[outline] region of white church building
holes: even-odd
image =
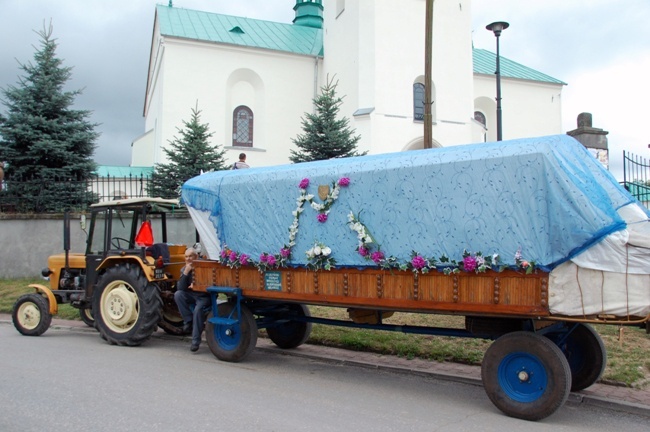
[[[228,162],[235,162],[239,153],[245,152],[252,167],[289,163],[290,149],[297,150],[291,139],[302,133],[301,119],[313,110],[313,100],[330,77],[338,82],[337,95],[344,97],[339,115],[349,118],[352,129],[361,137],[357,150],[375,154],[423,148],[425,0],[296,0],[294,23],[280,23],[161,5],[156,6],[144,107],[145,133],[133,142],[131,166],[149,166],[166,161],[163,150],[190,118],[192,108],[201,110],[200,122],[209,124],[213,145],[226,149]],[[436,0],[434,10],[432,63],[433,147],[442,147],[496,140],[496,54],[473,47],[471,35],[471,0]],[[564,82],[502,57],[500,63],[503,106],[503,139],[510,139],[563,133],[561,122],[561,95]]]

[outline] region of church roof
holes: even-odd
[[[567,85],[562,81],[528,67],[508,59],[500,55],[500,72],[502,77],[507,78],[511,78],[550,83],[556,84]],[[492,52],[482,49],[473,48],[473,68],[475,74],[479,74],[494,75],[496,68],[496,54]]]
[[[161,35],[166,36],[219,43],[252,48],[266,49],[310,56],[323,56],[323,30],[305,26],[267,21],[161,5],[157,5],[157,15]],[[567,83],[501,56],[500,60],[501,76],[505,78],[511,78],[565,85]],[[486,50],[473,48],[473,73],[478,74],[495,75],[496,54]]]
[[[254,48],[266,49],[304,55],[317,56],[323,56],[323,40],[322,29],[309,27],[220,14],[161,5],[157,5],[157,15],[161,34],[167,36]]]

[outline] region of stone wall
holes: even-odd
[[[0,214],[0,278],[10,278],[39,277],[42,269],[47,266],[47,259],[50,255],[64,252],[63,247],[63,214],[26,215]],[[192,245],[196,240],[195,228],[189,215],[167,215],[168,243]],[[71,252],[84,253],[86,248],[86,233],[81,229],[80,214],[72,215],[70,226],[71,230]],[[86,223],[89,225],[90,217]]]

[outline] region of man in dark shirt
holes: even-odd
[[[210,304],[210,295],[206,293],[192,291],[193,283],[193,262],[198,256],[197,252],[192,248],[188,248],[185,252],[185,265],[181,270],[181,275],[176,284],[177,290],[174,295],[174,299],[178,307],[184,322],[183,331],[187,334],[191,332],[192,340],[190,350],[195,353],[200,345],[201,337],[204,327],[204,311]]]

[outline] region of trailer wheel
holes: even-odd
[[[227,302],[218,305],[218,314],[220,318],[229,317],[232,311],[233,313],[231,318],[235,319],[239,318],[237,324],[213,324],[209,321],[213,316],[213,311],[209,315],[206,324],[206,339],[209,347],[214,356],[221,360],[231,362],[238,362],[243,360],[254,350],[257,340],[257,326],[254,318],[247,306],[241,305],[241,317],[237,317],[237,313],[232,310],[236,307],[233,303]]]
[[[126,346],[136,346],[147,340],[156,330],[162,314],[162,303],[157,286],[148,283],[140,268],[127,263],[109,268],[99,279],[93,297],[93,304],[92,308],[95,319],[95,327],[99,330],[101,337],[111,344]]]
[[[89,307],[83,307],[79,309],[80,317],[83,322],[88,326],[94,328],[95,326],[95,322],[92,311],[92,306],[87,306]]]
[[[282,349],[290,349],[298,347],[307,341],[311,333],[312,327],[312,323],[308,322],[296,321],[291,320],[292,316],[305,317],[310,317],[311,315],[307,306],[302,304],[286,304],[281,308],[282,314],[279,322],[271,326],[267,327],[267,333],[272,342]]]
[[[571,370],[572,381],[571,386],[571,391],[580,391],[590,386],[600,379],[605,369],[607,356],[604,344],[597,332],[590,326],[585,324],[579,323],[559,347],[567,359]],[[557,343],[563,335],[561,334],[552,334],[548,337]]]
[[[13,307],[12,312],[12,320],[15,328],[22,334],[28,336],[39,336],[45,332],[51,324],[52,316],[49,311],[49,305],[47,300],[41,295],[32,293],[33,294],[26,294],[18,298]]]
[[[526,420],[540,420],[552,414],[565,403],[570,391],[571,373],[567,360],[558,347],[550,340],[537,334],[526,332],[513,332],[500,337],[487,350],[483,360],[481,374],[486,393],[495,406],[509,416]]]

